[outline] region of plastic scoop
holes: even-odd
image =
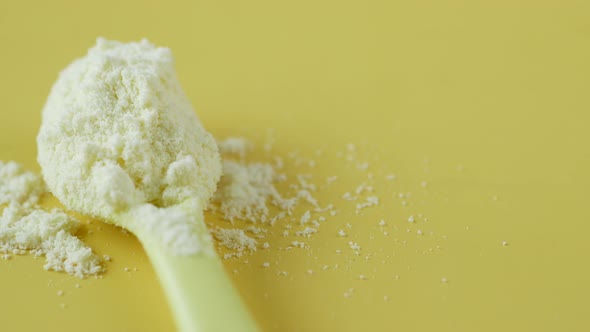
[[[41,128],[38,137],[38,159],[48,186],[56,197],[68,208],[119,225],[134,233],[144,246],[165,291],[180,331],[258,331],[257,327],[223,269],[203,220],[203,208],[213,193],[221,173],[220,159],[214,139],[201,126],[175,75],[172,55],[168,49],[156,47],[145,40],[128,44],[100,39],[86,56],[75,61],[62,72],[53,87],[44,108]]]

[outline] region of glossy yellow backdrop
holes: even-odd
[[[16,160],[37,171],[35,138],[44,101],[58,72],[92,45],[97,36],[127,41],[145,37],[174,51],[179,77],[206,127],[217,136],[242,135],[262,144],[269,128],[275,129],[274,153],[284,156],[295,150],[314,159],[318,165],[309,171],[317,179],[338,174],[339,180],[317,194],[323,204],[334,203],[341,212],[327,222],[309,243],[311,250],[267,251],[223,263],[265,331],[589,331],[590,212],[590,130],[590,3],[583,1],[259,1],[53,1],[0,1],[0,160]],[[82,219],[89,223],[83,235],[97,252],[113,258],[103,279],[79,279],[42,269],[42,260],[26,256],[0,262],[0,331],[173,331],[173,322],[157,280],[137,240],[113,227]],[[350,142],[357,146],[359,162],[367,160],[381,204],[359,216],[341,196],[369,179],[339,155]],[[287,241],[278,229],[267,237],[273,247]],[[350,254],[348,239],[362,244],[361,256]],[[412,214],[428,216],[428,220],[410,224],[406,219]],[[346,240],[335,235],[343,227],[350,235]],[[411,192],[406,205],[398,194]],[[392,182],[383,178],[391,172],[398,176]],[[262,262],[272,262],[270,269],[261,268]],[[325,152],[321,157],[313,155],[317,148]],[[287,175],[295,175],[295,169],[287,167]],[[209,220],[224,225],[209,214]]]

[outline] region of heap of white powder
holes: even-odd
[[[182,204],[190,200],[195,212],[203,209],[214,192],[221,173],[221,165],[217,146],[213,138],[201,125],[176,76],[170,49],[155,46],[146,40],[128,43],[98,39],[97,44],[83,57],[75,61],[62,72],[53,87],[43,111],[42,125],[37,140],[39,153],[38,158],[46,182],[51,191],[67,208],[112,222],[120,215],[130,213],[132,224],[121,225],[127,228],[149,230],[174,254],[194,254],[203,251],[206,232],[201,231],[197,213],[188,214]]]
[[[29,252],[36,256],[46,256],[46,261],[44,266],[46,270],[63,271],[80,278],[102,272],[103,268],[100,258],[92,252],[91,248],[86,245],[74,235],[80,224],[74,219],[58,209],[47,212],[38,207],[37,203],[42,195],[46,192],[44,183],[39,175],[25,171],[17,162],[0,162],[0,207],[2,211],[0,218],[0,252],[6,260],[12,254],[23,254]]]

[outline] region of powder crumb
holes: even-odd
[[[68,306],[64,303],[61,303],[60,305],[61,309],[66,309],[67,307]]]
[[[280,271],[276,274],[279,276],[288,276],[288,272],[286,271]]]
[[[351,241],[349,242],[349,246],[352,250],[359,251],[361,250],[360,244],[359,246],[358,244]]]
[[[308,271],[307,269],[307,274],[311,275],[315,272],[313,270],[309,269]]]
[[[255,252],[256,250],[257,241],[245,234],[244,230],[238,229],[228,229],[218,228],[212,231],[213,235],[219,240],[219,245],[227,248],[231,250],[235,250],[240,257],[244,251]]]
[[[60,297],[64,295],[64,291],[62,290],[58,290],[57,292],[57,296],[59,296]]]
[[[441,278],[441,283],[445,283],[444,284],[448,283],[448,279],[446,277],[442,277],[444,278]]]
[[[362,275],[359,275],[359,280],[368,280],[368,279],[364,274],[360,274]]]
[[[262,246],[264,248],[262,249],[266,249],[270,248],[270,244],[268,242],[264,242]]]
[[[394,180],[396,179],[396,175],[394,174],[389,174],[385,176],[386,180]]]
[[[358,163],[357,165],[357,169],[363,171],[364,171],[368,170],[369,166],[369,163],[365,162],[363,163]]]
[[[293,245],[291,246],[298,248],[305,248],[305,243],[300,241],[294,241],[290,243]]]
[[[322,270],[328,270],[329,268],[329,266],[327,265],[323,265]]]
[[[245,229],[245,230],[254,234],[259,234],[268,232],[266,230],[258,227],[252,226],[250,226]]]
[[[263,268],[266,268],[270,267],[270,263],[268,262],[264,262],[262,265]]]
[[[506,241],[503,241],[502,244],[502,246],[506,247],[510,244]]]
[[[385,302],[389,302],[390,299],[389,296],[385,295],[383,298]]]
[[[345,231],[341,229],[338,231],[338,235],[341,237],[346,237],[347,235]]]
[[[326,182],[329,184],[333,183],[334,182],[338,179],[338,176],[331,176],[327,178]]]
[[[421,185],[422,188],[427,188],[428,184],[427,181],[422,181],[420,185]]]
[[[224,140],[217,142],[220,153],[225,154],[233,154],[238,155],[243,158],[247,152],[251,147],[251,143],[244,138],[238,137],[229,137]]]
[[[357,204],[356,207],[356,214],[359,214],[361,210],[362,210],[369,207],[375,206],[379,204],[379,198],[376,196],[370,196],[366,198],[365,202]]]
[[[111,260],[111,257],[108,255],[103,255],[103,259],[108,262],[112,261]]]
[[[129,272],[131,270],[127,267],[125,267],[124,270],[125,272]]]
[[[386,222],[384,220],[380,220],[379,225],[379,226],[384,227],[382,226],[386,226]]]
[[[79,288],[77,289],[81,288],[81,285],[77,283],[76,285],[75,283],[75,288]]]
[[[416,234],[420,236],[424,234],[423,233],[422,230],[418,229],[420,230],[417,230]]]
[[[355,288],[352,288],[348,289],[348,290],[344,292],[344,296],[345,298],[349,298],[352,297],[353,294],[355,290],[353,289]]]
[[[12,203],[17,203],[27,208],[31,207],[37,203],[42,195],[46,192],[45,185],[40,175],[27,171],[19,164],[12,161],[6,162],[0,161],[0,205]]]
[[[302,215],[302,216],[300,220],[300,224],[303,225],[307,223],[311,219],[311,215],[309,210]]]
[[[411,217],[410,215],[407,221],[410,223],[414,223],[415,222],[415,218],[412,214]]]
[[[341,197],[345,200],[347,200],[351,201],[356,199],[356,197],[352,196],[353,195],[349,192],[347,192]]]
[[[306,202],[310,204],[315,207],[318,207],[318,205],[317,201],[313,196],[308,190],[298,190],[296,198],[298,199],[302,199]]]
[[[307,227],[303,230],[299,231],[296,232],[296,236],[300,236],[309,238],[314,234],[318,232],[317,228]]]
[[[321,222],[327,221],[326,220],[326,218],[322,216],[321,216],[317,219]]]

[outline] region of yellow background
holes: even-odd
[[[590,60],[590,3],[586,1],[186,1],[0,1],[0,160],[16,160],[37,171],[35,139],[43,103],[58,72],[76,57],[82,56],[98,36],[127,41],[146,37],[173,50],[179,77],[206,127],[217,136],[244,135],[261,144],[268,128],[275,128],[275,153],[285,156],[294,149],[310,157],[318,147],[326,152],[311,171],[317,179],[339,174],[339,181],[317,193],[322,204],[333,202],[342,212],[327,222],[309,243],[312,250],[262,251],[244,259],[223,262],[265,331],[589,331],[589,317],[590,188],[589,114]],[[0,262],[0,331],[171,331],[174,326],[159,285],[137,241],[115,228],[91,221],[85,238],[100,253],[114,257],[103,279],[78,280],[64,274],[42,271],[42,261],[26,256]],[[367,178],[336,155],[349,143],[357,143],[360,161],[368,160],[382,204],[359,217],[341,196]],[[430,221],[411,225],[405,221],[410,214],[423,213]],[[352,256],[346,242],[352,239],[363,246],[361,256]],[[277,247],[286,241],[279,228],[267,241]],[[335,235],[348,222],[354,225],[347,240]],[[405,207],[395,195],[400,192],[413,192]],[[377,222],[386,218],[389,236],[384,236]],[[399,176],[392,182],[382,180],[391,171]],[[355,289],[350,299],[343,295],[350,287]],[[267,260],[273,264],[268,270],[259,266]],[[276,276],[283,269],[289,276]],[[297,170],[287,167],[288,176]]]

